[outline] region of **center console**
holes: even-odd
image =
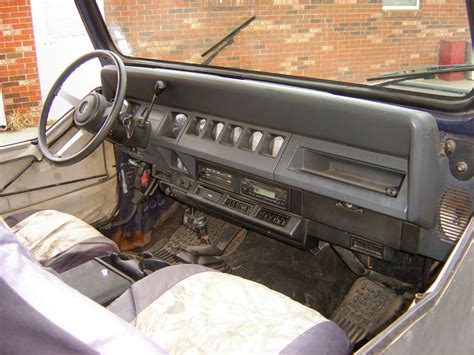
[[[189,177],[189,174],[171,173],[155,169],[154,174],[161,182],[161,189],[168,195],[192,206],[232,219],[242,225],[249,225],[263,233],[300,247],[304,247],[305,239],[304,222],[299,210],[301,203],[301,192],[277,183],[204,161],[196,161],[195,179]]]
[[[102,305],[107,305],[126,291],[134,282],[132,278],[99,258],[96,258],[85,263],[75,267],[60,274],[60,278],[67,284],[89,298]]]
[[[139,256],[132,258],[124,253],[114,253],[95,258],[66,271],[59,275],[63,282],[80,292],[87,297],[100,304],[105,306],[109,304],[126,291],[135,282],[162,268],[169,266],[170,264],[147,253],[143,253]]]

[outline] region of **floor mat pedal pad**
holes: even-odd
[[[378,328],[380,321],[383,321],[385,313],[397,296],[394,291],[378,283],[371,281],[363,276],[355,281],[351,289],[343,301],[336,310],[332,318],[335,323],[339,325],[348,336],[353,345],[371,334],[371,330]]]

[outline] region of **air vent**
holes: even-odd
[[[289,217],[289,216],[278,213],[265,208],[261,208],[257,214],[257,218],[276,225],[283,227],[288,223]]]
[[[230,197],[227,197],[227,198],[224,202],[225,205],[235,210],[237,210],[246,214],[249,214],[253,207],[253,205],[249,204],[246,203]]]
[[[373,256],[382,260],[384,255],[384,250],[383,246],[377,243],[363,239],[363,238],[353,235],[351,235],[351,248],[352,250],[360,252],[364,254]]]
[[[439,230],[442,238],[453,242],[457,242],[461,236],[469,221],[471,214],[471,201],[468,192],[462,188],[454,187],[448,187],[444,192],[441,199],[439,214]]]

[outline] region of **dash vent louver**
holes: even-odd
[[[438,220],[439,220],[438,225],[441,238],[453,242],[457,242],[461,236],[469,221],[471,214],[471,200],[467,191],[458,187],[448,187],[443,193],[440,204]]]

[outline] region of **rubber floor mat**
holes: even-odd
[[[332,320],[340,326],[350,339],[353,345],[357,343],[371,334],[371,330],[379,327],[378,323],[384,319],[386,311],[390,309],[390,305],[395,299],[397,295],[394,291],[382,285],[372,281],[363,276],[355,281],[352,287],[342,303],[338,307],[333,315]]]
[[[257,282],[285,295],[300,303],[316,310],[327,318],[332,315],[358,277],[348,269],[329,245],[312,252],[299,249],[255,232],[249,232],[245,239],[234,252],[224,258],[227,264],[232,270],[232,274]]]
[[[172,235],[163,247],[156,249],[149,249],[148,252],[152,253],[155,257],[159,258],[173,265],[182,263],[176,259],[176,254],[185,246],[193,246],[200,245],[201,242],[194,231],[185,225],[180,225],[176,231]],[[238,240],[246,236],[246,230],[217,218],[205,214],[201,212],[194,212],[195,217],[207,216],[208,222],[209,237],[214,245],[217,245],[223,237],[231,234],[233,239],[228,248],[224,251],[224,255],[228,255],[233,250],[237,247],[235,243],[240,244]],[[225,262],[212,265],[212,268],[226,272],[230,271]]]

